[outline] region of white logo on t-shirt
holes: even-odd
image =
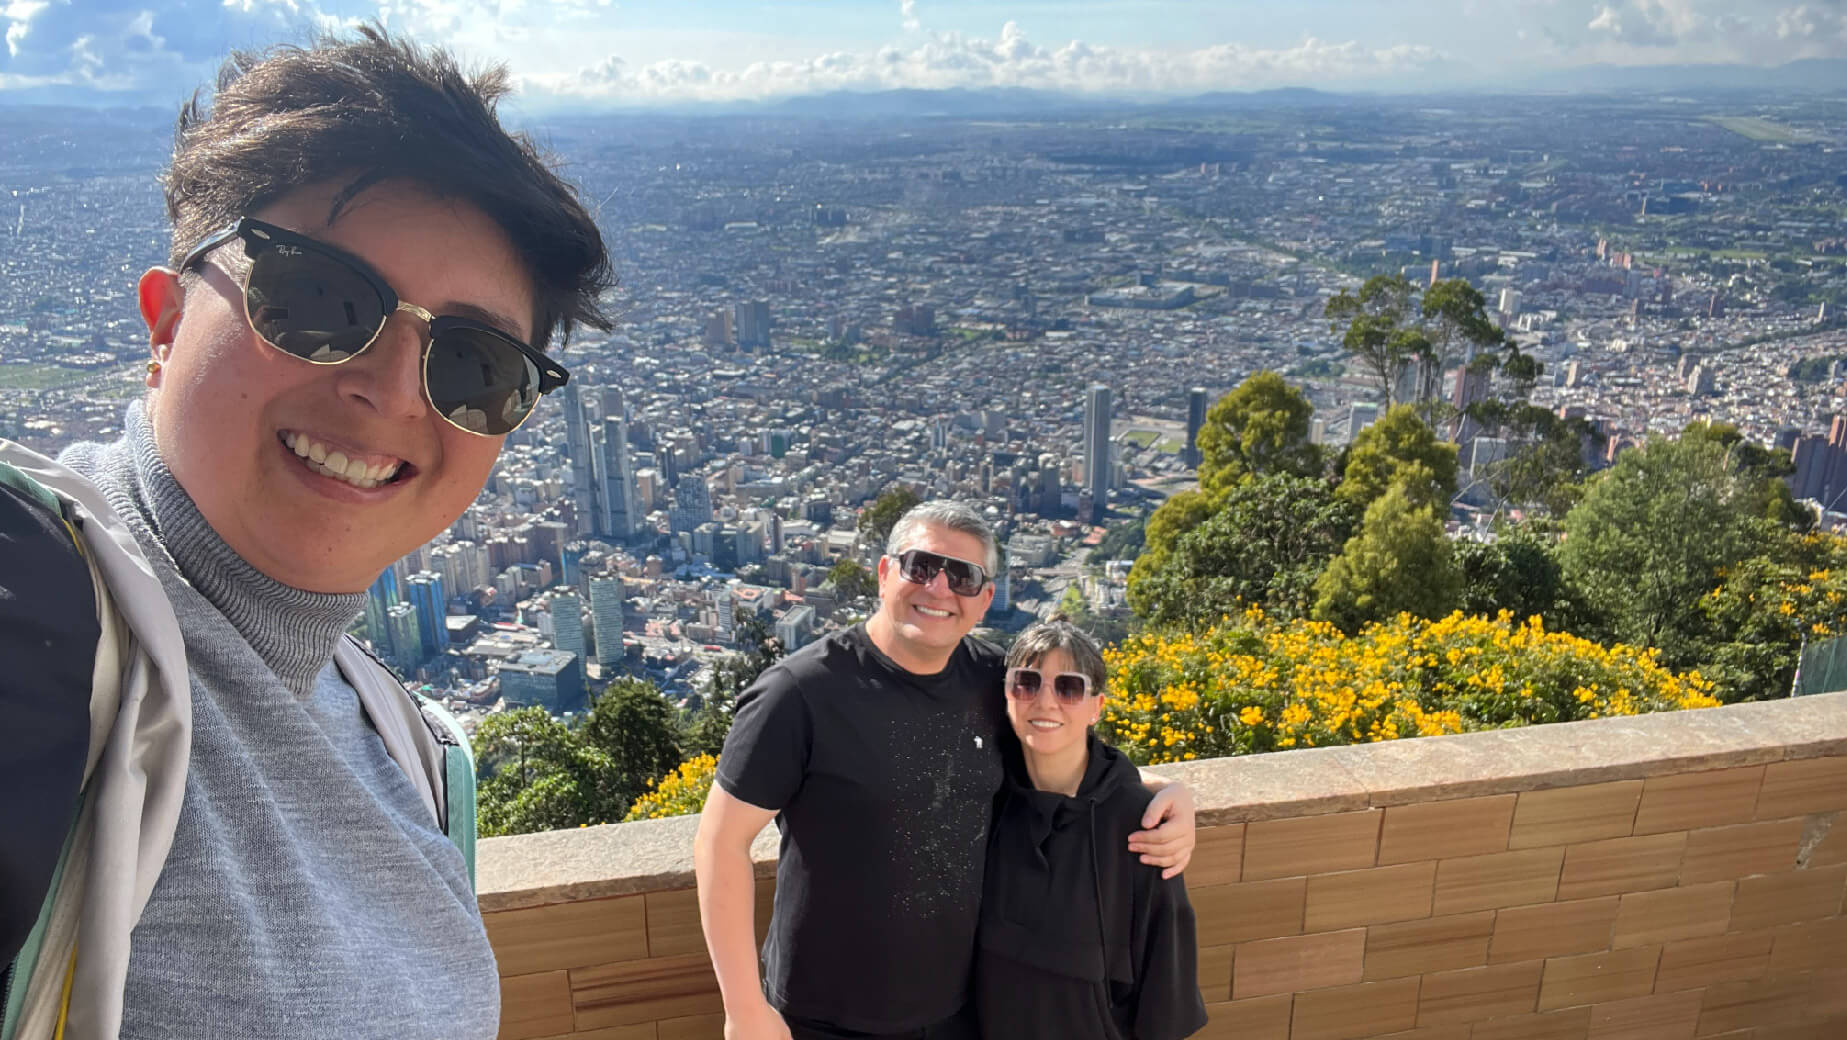
[[[977,749],[982,749],[984,745],[983,740],[980,736],[973,737],[974,745]]]

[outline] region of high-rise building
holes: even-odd
[[[764,349],[770,345],[770,310],[767,300],[735,303],[733,311],[733,325],[736,342],[740,349]]]
[[[387,568],[368,590],[364,611],[367,635],[379,656],[389,658],[394,654],[389,618],[390,609],[399,604],[402,598],[400,587],[395,571]]]
[[[416,606],[409,602],[400,602],[388,609],[386,622],[392,649],[388,659],[404,675],[410,675],[424,659],[423,643]]]
[[[808,641],[815,623],[815,612],[812,607],[805,604],[799,604],[786,612],[782,618],[777,621],[774,627],[776,637],[782,642],[785,653],[798,649]]]
[[[581,536],[595,533],[596,511],[594,489],[594,464],[591,452],[590,427],[583,404],[581,382],[566,383],[563,396],[566,421],[567,451],[571,465],[572,483],[570,491],[576,533]]]
[[[623,609],[623,590],[621,580],[613,578],[593,578],[590,582],[593,633],[596,644],[596,655],[598,664],[605,667],[621,660],[624,652],[622,637]]]
[[[591,467],[592,531],[604,537],[627,541],[640,525],[641,517],[629,443],[628,420],[624,396],[618,387],[603,387],[600,392],[601,404],[601,421],[591,428],[589,436]]]
[[[1204,424],[1208,407],[1208,391],[1202,387],[1194,387],[1188,391],[1187,438],[1184,460],[1187,465],[1197,468],[1202,460],[1197,444],[1198,435]]]
[[[712,505],[710,492],[703,477],[692,472],[681,476],[674,490],[675,503],[669,517],[672,533],[691,532],[712,519]]]
[[[449,649],[446,621],[446,601],[442,575],[432,571],[422,571],[412,576],[407,584],[407,599],[416,611],[423,660],[445,652]]]
[[[552,642],[558,649],[576,654],[580,659],[588,656],[581,600],[576,593],[559,590],[553,592],[550,601],[550,611],[552,622]]]
[[[1090,387],[1086,400],[1083,448],[1085,463],[1084,491],[1089,492],[1093,515],[1084,519],[1095,520],[1106,511],[1106,497],[1112,483],[1110,440],[1111,404],[1112,393],[1109,387],[1099,384]]]

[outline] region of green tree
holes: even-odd
[[[1337,496],[1364,511],[1394,484],[1402,486],[1414,505],[1428,505],[1440,509],[1439,515],[1447,515],[1448,504],[1456,492],[1457,446],[1443,442],[1418,414],[1414,406],[1406,404],[1393,407],[1381,419],[1359,433],[1350,447]]]
[[[607,802],[603,778],[608,762],[583,743],[581,736],[538,706],[490,715],[479,725],[472,741],[482,777],[477,796],[480,833],[487,836],[524,833],[620,819],[622,808]]]
[[[908,487],[900,485],[885,491],[859,516],[860,543],[882,552],[892,528],[903,514],[921,502],[919,496]]]
[[[1146,545],[1146,522],[1143,517],[1119,522],[1110,527],[1091,555],[1092,560],[1136,560],[1144,550]]]
[[[733,719],[736,698],[786,652],[764,615],[751,610],[739,615],[737,632],[733,642],[742,650],[715,663],[707,679],[705,690],[698,703],[683,721],[680,744],[688,758],[704,754],[716,756],[721,752]]]
[[[1423,360],[1420,400],[1429,401],[1439,396],[1442,373],[1471,349],[1477,352],[1475,366],[1477,371],[1494,369],[1499,361],[1495,352],[1506,340],[1498,325],[1487,316],[1485,298],[1466,279],[1456,278],[1435,283],[1422,294],[1420,309],[1425,333],[1430,348]]]
[[[1522,526],[1504,531],[1494,542],[1458,542],[1453,545],[1461,584],[1458,606],[1464,613],[1491,617],[1505,609],[1518,623],[1536,615],[1552,631],[1574,631],[1581,626],[1581,609],[1556,557],[1556,542]]]
[[[1189,490],[1173,495],[1150,515],[1145,525],[1146,549],[1135,561],[1127,580],[1127,594],[1132,608],[1139,615],[1146,616],[1141,607],[1137,606],[1138,586],[1150,575],[1164,568],[1178,538],[1215,514],[1222,496],[1200,490]]]
[[[1274,371],[1259,371],[1209,408],[1197,439],[1202,459],[1198,468],[1201,486],[1211,492],[1230,487],[1249,476],[1276,473],[1311,475],[1320,472],[1322,460],[1319,448],[1308,440],[1313,407],[1302,392]]]
[[[652,683],[637,679],[623,679],[611,684],[594,702],[579,728],[586,746],[604,757],[607,764],[599,779],[599,799],[610,805],[620,805],[620,809],[609,814],[608,819],[621,819],[631,803],[645,791],[651,782],[673,769],[683,760],[675,709]]]
[[[831,567],[826,580],[833,584],[841,602],[848,602],[865,597],[875,596],[878,592],[877,578],[872,571],[850,557],[843,557]],[[883,547],[882,539],[878,546]]]
[[[1471,415],[1484,427],[1484,433],[1504,440],[1509,446],[1507,457],[1476,468],[1502,508],[1544,506],[1553,516],[1563,518],[1578,501],[1588,469],[1585,463],[1586,449],[1600,446],[1604,438],[1583,418],[1562,419],[1553,411],[1526,403],[1489,400],[1470,408]]]
[[[1454,610],[1460,595],[1460,579],[1452,549],[1434,504],[1422,503],[1401,484],[1396,483],[1367,508],[1359,531],[1316,581],[1314,616],[1352,634],[1369,622],[1383,621],[1404,612],[1423,618],[1439,618]]]
[[[1566,577],[1584,593],[1590,607],[1608,619],[1610,636],[1624,643],[1657,647],[1671,668],[1695,663],[1701,598],[1719,585],[1724,574],[1744,561],[1763,554],[1778,536],[1775,525],[1765,517],[1764,480],[1736,465],[1716,439],[1696,435],[1675,441],[1657,437],[1621,455],[1614,466],[1591,481],[1582,499],[1566,518],[1566,540],[1560,554]]]
[[[1277,473],[1251,478],[1227,492],[1217,513],[1177,538],[1163,565],[1145,572],[1129,588],[1130,606],[1150,626],[1209,626],[1246,605],[1257,605],[1282,616],[1305,616],[1313,604],[1315,579],[1352,534],[1358,510],[1336,497],[1324,479]]]
[[[1332,322],[1334,331],[1341,334],[1343,348],[1358,359],[1378,382],[1387,409],[1393,407],[1399,382],[1406,368],[1418,358],[1428,353],[1431,344],[1418,329],[1404,327],[1411,314],[1415,287],[1404,277],[1380,275],[1369,279],[1356,294],[1343,290],[1327,302],[1324,313]]]

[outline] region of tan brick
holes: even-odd
[[[1432,861],[1312,876],[1308,878],[1304,930],[1310,932],[1327,931],[1370,924],[1410,920],[1430,916],[1436,864]]]
[[[1566,852],[1557,898],[1566,900],[1668,887],[1677,883],[1687,835],[1678,833],[1612,839],[1571,846]]]
[[[1702,996],[1697,990],[1640,997],[1595,1005],[1591,1010],[1590,1040],[1693,1040],[1700,1013]]]
[[[650,956],[659,957],[706,953],[700,922],[696,889],[686,889],[666,892],[650,892],[645,894],[646,922]]]
[[[1458,1024],[1421,1027],[1376,1037],[1374,1040],[1469,1040],[1471,1026],[1467,1022]]]
[[[1803,819],[1794,819],[1689,831],[1681,873],[1681,884],[1685,885],[1793,870],[1803,831]]]
[[[1749,767],[1660,776],[1647,778],[1635,820],[1634,833],[1638,835],[1689,830],[1751,821],[1765,772],[1764,766]]]
[[[1847,865],[1753,877],[1738,881],[1731,922],[1731,931],[1744,932],[1815,920],[1840,914],[1844,894],[1847,890]]]
[[[643,896],[632,895],[494,912],[482,915],[502,975],[523,975],[647,957],[648,953],[645,907]]]
[[[1586,1040],[1592,1010],[1588,1007],[1577,1007],[1564,1010],[1492,1019],[1475,1023],[1470,1040]]]
[[[1799,1025],[1775,1027],[1751,1031],[1747,1040],[1840,1040],[1847,1035],[1847,1018],[1836,1017],[1824,1020],[1805,1022]],[[1743,1037],[1745,1034],[1729,1034],[1734,1037]]]
[[[1390,980],[1296,994],[1291,1040],[1350,1040],[1409,1028],[1415,1024],[1419,999],[1419,984],[1417,978]]]
[[[1424,976],[1419,1002],[1418,1026],[1449,1024],[1525,1014],[1534,1012],[1542,976],[1543,962],[1533,961],[1514,964],[1483,967],[1435,973]]]
[[[1502,909],[1497,915],[1489,960],[1494,964],[1601,951],[1609,948],[1616,918],[1620,909],[1620,896]]]
[[[572,999],[568,973],[562,970],[501,977],[501,1017],[498,1040],[523,1040],[570,1032],[573,1027]]]
[[[692,1016],[663,1020],[658,1023],[658,1040],[724,1040],[723,1032],[725,1016],[721,1014]]]
[[[1197,918],[1198,941],[1201,945],[1218,945],[1301,933],[1307,879],[1293,878],[1277,881],[1208,886],[1194,889],[1189,886],[1189,897]]]
[[[1772,763],[1768,766],[1755,810],[1755,820],[1770,820],[1847,809],[1847,758],[1829,757]]]
[[[1198,983],[1204,1002],[1225,1002],[1231,1000],[1231,982],[1235,945],[1200,947],[1197,953],[1197,967]]]
[[[1433,914],[1441,915],[1550,901],[1556,896],[1564,849],[1552,848],[1519,851],[1440,861],[1438,868],[1433,903]]]
[[[1243,1000],[1206,1004],[1208,1024],[1193,1036],[1193,1040],[1288,1040],[1294,998],[1287,994]]]
[[[657,1040],[661,1037],[668,1037],[672,1040],[705,1040],[712,1036],[722,1034],[722,1015],[720,1015],[719,1034],[707,1032],[689,1033],[684,1032],[666,1033],[657,1033],[656,1024],[652,1022],[632,1025],[618,1026],[559,1034],[543,1040]],[[685,1022],[690,1020],[678,1019],[671,1022]]]
[[[1670,941],[1726,933],[1733,896],[1733,881],[1719,882],[1653,891],[1628,893],[1622,896],[1612,942],[1614,948],[1660,944]]]
[[[1186,872],[1188,886],[1233,883],[1241,881],[1243,848],[1246,825],[1242,823],[1202,828],[1197,831],[1195,851]]]
[[[1242,877],[1252,881],[1368,867],[1375,865],[1380,820],[1383,814],[1379,809],[1251,823],[1246,828]]]
[[[1768,931],[1669,942],[1664,947],[1656,982],[1656,992],[1697,989],[1723,982],[1746,981],[1761,977],[1767,970],[1773,937]]]
[[[577,1028],[593,1028],[720,1013],[723,1009],[711,964],[702,954],[648,959],[571,970],[571,985]]]
[[[1378,861],[1382,865],[1483,855],[1505,851],[1517,796],[1507,794],[1484,797],[1393,806],[1385,810]]]
[[[1474,913],[1434,918],[1396,924],[1376,925],[1368,928],[1364,971],[1367,980],[1417,975],[1484,965],[1496,916],[1491,910]]]
[[[1751,1028],[1765,1030],[1781,1026],[1801,1024],[1811,989],[1808,976],[1773,977],[1741,982],[1726,982],[1712,985],[1704,989],[1697,1036],[1708,1037],[1732,1031]]]
[[[1626,780],[1553,790],[1523,792],[1519,795],[1509,838],[1509,849],[1517,849],[1570,844],[1631,835],[1644,781]]]
[[[1805,865],[1808,869],[1847,864],[1847,822],[1837,817],[1832,820],[1828,829],[1815,848],[1811,850]]]
[[[1658,945],[1616,951],[1550,959],[1545,962],[1544,980],[1539,997],[1539,1010],[1548,1010],[1584,1004],[1604,1003],[1647,995],[1652,992],[1661,949]]]
[[[1242,944],[1238,947],[1233,964],[1233,998],[1238,999],[1352,984],[1362,979],[1365,936],[1363,928],[1338,932],[1263,940]]]
[[[1778,976],[1801,972],[1823,970],[1847,964],[1847,918],[1835,917],[1803,924],[1784,926],[1775,930],[1769,966],[1770,973]]]

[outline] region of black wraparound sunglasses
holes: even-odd
[[[987,574],[983,567],[972,562],[924,550],[912,549],[899,554],[895,558],[899,565],[900,573],[907,581],[917,584],[926,584],[939,573],[945,573],[948,590],[964,598],[978,595],[987,583]]]
[[[472,435],[497,436],[512,432],[530,416],[540,396],[566,385],[569,373],[533,347],[484,322],[465,317],[436,314],[399,299],[394,289],[362,259],[299,233],[247,217],[201,241],[181,262],[181,272],[201,263],[209,253],[233,239],[241,239],[250,262],[244,281],[246,315],[252,328],[265,343],[301,361],[324,365],[343,364],[374,344],[390,316],[402,310],[426,323],[429,332],[423,355],[423,390],[429,403],[447,422]]]

